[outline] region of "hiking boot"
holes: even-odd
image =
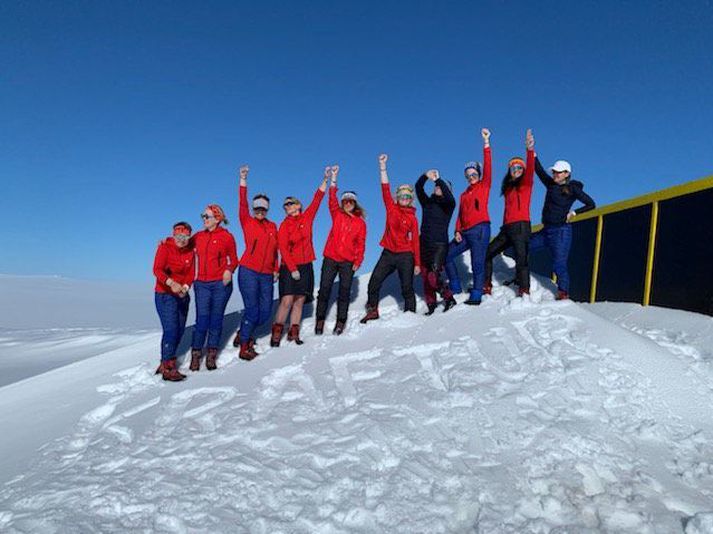
[[[376,307],[371,307],[367,306],[367,312],[365,316],[360,320],[360,323],[364,324],[371,320],[374,320],[379,319],[379,315],[378,308]]]
[[[176,359],[165,360],[167,361],[162,361],[157,370],[155,374],[161,374],[164,381],[173,381],[175,382],[184,380],[186,376],[178,371],[176,363]]]
[[[270,344],[271,347],[279,347],[284,327],[284,325],[275,323],[272,326],[272,330]]]
[[[235,347],[236,348],[241,346],[240,337],[240,329],[238,329],[233,340],[233,347]]]
[[[454,297],[449,297],[451,298],[446,299],[444,305],[444,309],[443,311],[444,313],[448,311],[452,308],[457,304],[457,302]]]
[[[216,348],[208,348],[206,358],[206,370],[213,370],[217,369],[217,365],[218,349]]]
[[[304,342],[299,338],[300,326],[299,324],[294,324],[289,327],[287,337],[287,341],[294,341],[298,345],[302,345]]]
[[[437,304],[435,303],[427,304],[428,310],[425,314],[427,316],[431,316],[435,311],[437,307]]]
[[[324,327],[325,321],[323,320],[319,320],[316,322],[315,329],[315,334],[318,335],[322,335],[324,331]]]
[[[202,349],[195,349],[195,348],[191,350],[191,362],[189,368],[192,371],[199,371],[202,358]]]
[[[333,333],[335,335],[340,335],[344,332],[345,326],[345,322],[341,321],[337,321],[337,322],[334,328]]]
[[[488,283],[485,285],[484,286],[482,292],[483,295],[492,295],[492,284]]]
[[[245,360],[249,361],[253,359],[258,356],[258,355],[254,348],[250,342],[240,343],[240,349],[239,358]]]
[[[569,298],[569,296],[567,292],[562,290],[558,290],[556,297],[556,300],[568,300]]]
[[[522,297],[525,295],[529,295],[530,293],[529,288],[519,288],[517,294],[518,297]]]

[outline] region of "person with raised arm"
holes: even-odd
[[[194,280],[195,269],[194,248],[191,242],[191,225],[182,221],[173,225],[172,236],[162,241],[159,245],[154,259],[153,272],[156,279],[155,292],[155,306],[160,319],[163,332],[161,342],[161,363],[156,371],[165,381],[181,381],[187,377],[178,371],[176,356],[178,346],[184,333],[190,302],[189,289]]]
[[[240,348],[239,357],[245,360],[251,360],[258,356],[255,346],[254,330],[271,318],[274,287],[278,274],[278,230],[276,224],[267,218],[270,200],[264,193],[257,194],[252,199],[252,216],[249,209],[247,181],[250,168],[246,165],[239,168],[239,217],[245,240],[245,251],[240,260],[238,275],[238,285],[244,306],[241,322],[232,344]]]
[[[491,228],[488,207],[492,178],[492,156],[490,144],[491,132],[486,128],[482,128],[481,134],[483,141],[483,165],[479,162],[470,162],[465,165],[464,174],[469,186],[460,196],[459,209],[456,223],[454,240],[451,242],[446,260],[446,268],[450,289],[455,293],[459,293],[463,290],[455,263],[457,257],[469,250],[473,282],[468,299],[464,302],[469,305],[480,305],[482,297],[483,289],[485,282],[485,259],[490,239]]]
[[[354,274],[363,262],[365,249],[366,233],[365,210],[360,206],[355,191],[345,191],[341,196],[341,204],[337,198],[339,165],[331,167],[331,183],[329,189],[328,203],[332,221],[332,226],[325,247],[317,302],[315,334],[323,335],[329,299],[336,276],[339,275],[339,285],[337,303],[337,318],[333,333],[339,335],[343,333],[347,321],[351,289]]]
[[[556,276],[558,290],[556,296],[557,300],[569,299],[569,285],[568,258],[572,240],[572,231],[571,222],[577,215],[595,209],[595,201],[583,191],[584,186],[582,182],[571,179],[572,168],[568,161],[560,160],[556,161],[550,169],[552,176],[543,168],[538,157],[535,157],[535,170],[538,177],[547,190],[542,213],[543,228],[536,232],[530,237],[529,248],[530,252],[545,248],[549,250],[552,260],[552,269]],[[577,199],[584,205],[572,211],[572,206]]]
[[[449,246],[448,242],[449,226],[455,207],[456,203],[449,183],[441,178],[438,170],[431,169],[419,177],[416,183],[416,194],[422,208],[422,218],[420,232],[420,247],[424,296],[428,309],[425,315],[432,315],[437,307],[437,294],[441,294],[444,300],[444,312],[453,307],[456,303],[448,284],[443,278],[443,269]],[[429,196],[425,191],[425,183],[430,180],[434,185],[434,192]]]
[[[378,158],[379,164],[382,196],[386,212],[386,225],[380,244],[384,249],[370,277],[368,285],[368,299],[366,307],[367,313],[361,320],[361,324],[379,318],[378,306],[381,287],[386,278],[397,270],[400,281],[405,312],[416,312],[416,301],[413,283],[414,276],[421,273],[419,233],[416,210],[413,205],[414,195],[413,187],[408,184],[400,185],[396,191],[396,202],[392,197],[387,170],[388,155],[382,154]]]
[[[278,243],[281,260],[279,271],[279,291],[280,301],[272,327],[271,346],[278,347],[281,341],[285,322],[289,315],[290,323],[286,339],[300,345],[304,342],[299,337],[303,306],[314,299],[314,275],[312,262],[316,259],[312,240],[313,223],[326,190],[328,180],[331,178],[331,166],[325,168],[322,182],[316,191],[312,201],[306,210],[302,211],[302,205],[297,198],[290,196],[286,198],[283,204],[286,215],[278,230]]]
[[[205,229],[194,235],[193,239],[195,248],[197,264],[197,275],[194,284],[194,290],[196,305],[196,321],[193,333],[190,370],[199,371],[204,347],[206,347],[205,367],[209,370],[216,370],[217,360],[222,334],[223,320],[226,307],[233,290],[232,276],[239,264],[236,243],[234,237],[224,226],[228,221],[222,208],[216,204],[209,204],[201,215]]]
[[[526,161],[519,157],[514,157],[509,161],[507,173],[503,179],[501,186],[501,194],[505,199],[504,221],[499,233],[488,246],[486,261],[484,293],[489,295],[492,290],[492,259],[510,247],[514,250],[516,266],[516,282],[519,286],[517,294],[521,297],[530,292],[530,282],[528,260],[528,246],[530,235],[530,206],[535,170],[535,154],[534,149],[535,141],[532,132],[529,128],[526,133]]]

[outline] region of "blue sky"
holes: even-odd
[[[251,192],[266,191],[273,200],[272,219],[282,220],[281,200],[289,194],[309,200],[326,163],[341,163],[342,188],[357,189],[369,212],[368,270],[378,258],[384,216],[378,189],[377,153],[388,151],[393,182],[413,182],[423,170],[436,166],[461,192],[463,162],[483,157],[479,128],[491,127],[496,181],[501,179],[510,156],[523,153],[524,130],[532,126],[543,162],[566,158],[599,205],[713,173],[713,8],[712,2],[414,2],[407,8],[404,2],[6,2],[0,3],[0,205],[5,236],[0,273],[53,274],[84,278],[148,281],[156,243],[179,218],[200,226],[198,215],[207,202],[219,202],[228,212],[242,252],[242,239],[237,221],[237,166],[251,164]],[[325,203],[316,223],[316,248],[320,257],[330,222]],[[490,208],[495,231],[502,218],[502,202],[494,190]],[[533,222],[538,222],[544,193],[539,185],[533,198]]]

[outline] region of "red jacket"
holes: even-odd
[[[526,166],[522,180],[518,186],[509,188],[505,194],[504,224],[526,221],[530,222],[530,205],[533,186],[533,180],[535,169],[535,154],[534,150],[528,150],[527,155]]]
[[[221,280],[225,270],[235,271],[239,264],[235,240],[232,234],[222,226],[218,226],[211,232],[206,229],[196,233],[193,237],[198,265],[196,281],[214,281]]]
[[[352,262],[356,269],[363,263],[366,240],[366,223],[362,217],[348,214],[340,208],[337,198],[337,187],[329,187],[329,208],[332,219],[332,226],[324,250],[324,256],[338,262]]]
[[[260,220],[250,215],[247,196],[247,187],[239,186],[239,216],[245,240],[245,251],[239,262],[242,266],[263,274],[270,274],[278,271],[278,241],[277,237],[278,231],[275,223],[266,219]]]
[[[385,231],[379,245],[394,253],[411,252],[414,254],[415,265],[420,267],[420,250],[418,221],[416,215],[416,210],[413,206],[405,207],[400,206],[392,198],[389,184],[382,183],[382,195],[387,214]]]
[[[325,193],[319,189],[315,193],[312,201],[305,211],[295,216],[287,216],[280,225],[278,233],[278,242],[282,263],[291,272],[296,271],[298,265],[306,264],[315,260],[315,254],[312,242],[312,226],[320,204]]]
[[[159,244],[155,257],[153,271],[156,278],[155,292],[174,294],[166,283],[167,279],[170,278],[180,284],[189,286],[193,283],[195,274],[194,247],[190,244],[181,248],[177,246],[173,238],[169,237],[163,243]]]
[[[483,175],[481,180],[473,184],[469,184],[468,188],[460,196],[459,212],[456,222],[456,231],[459,232],[469,229],[478,224],[490,221],[488,211],[488,204],[492,181],[492,157],[490,147],[485,147],[484,152]]]

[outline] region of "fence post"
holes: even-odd
[[[650,303],[654,256],[657,231],[659,201],[653,201],[652,206],[650,228],[645,277],[644,295],[642,304],[647,307]]]
[[[597,221],[596,237],[595,244],[594,257],[590,290],[590,303],[594,303],[596,299],[599,267],[599,263],[601,246],[603,227],[603,216],[598,214]]]

